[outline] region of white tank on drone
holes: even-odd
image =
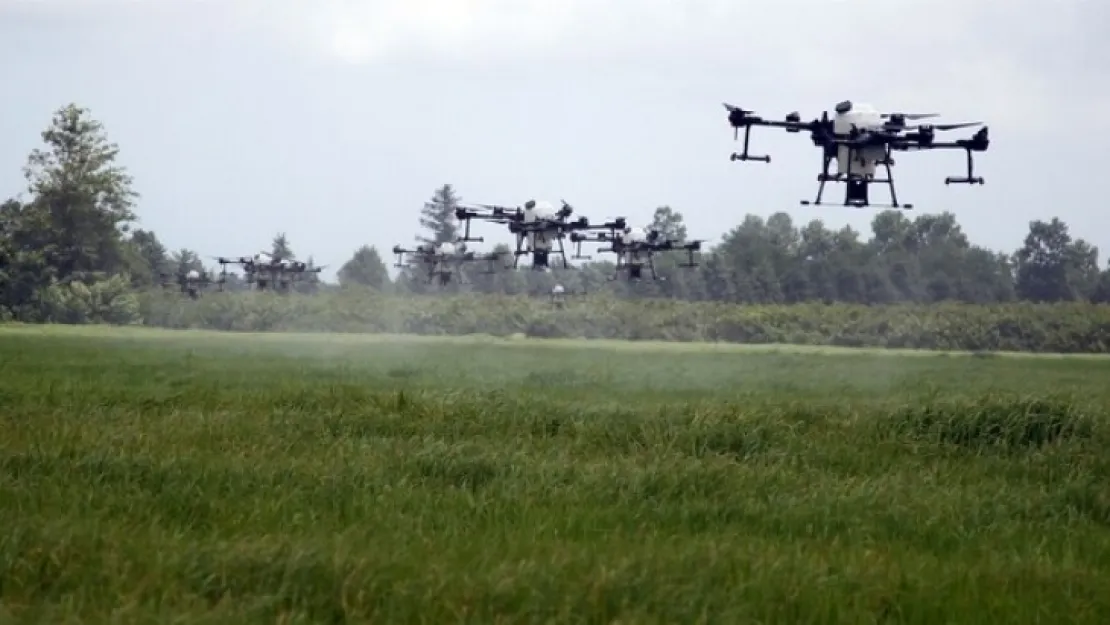
[[[458,253],[462,253],[465,249],[465,245],[461,243],[456,244],[451,242],[442,242],[437,245],[435,249],[435,254],[446,256],[450,256]]]
[[[200,281],[200,273],[196,270],[189,270],[185,277],[187,281]]]
[[[530,223],[546,219],[555,219],[557,215],[557,211],[551,202],[541,200],[539,201],[531,201],[526,203],[523,210],[523,222]]]
[[[646,243],[648,240],[648,233],[646,229],[637,227],[626,227],[624,231],[617,234],[617,238],[620,244],[627,246]],[[645,252],[637,250],[625,250],[622,255],[626,264],[636,264],[641,262],[641,257]]]
[[[522,207],[523,224],[529,224],[547,220],[553,221],[558,218],[557,210],[551,202],[540,200],[531,200]],[[526,237],[523,232],[519,236],[525,237],[528,251],[548,251],[552,250],[553,240],[552,233],[537,230],[527,231]]]
[[[881,113],[868,103],[845,101],[836,105],[833,121],[833,130],[839,136],[848,135],[853,126],[861,131],[880,128],[885,124]],[[844,174],[862,175],[871,177],[875,176],[876,164],[886,157],[885,147],[880,145],[854,150],[844,145],[839,145],[837,151],[837,173]]]

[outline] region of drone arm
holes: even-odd
[[[803,130],[813,130],[815,123],[802,123],[799,116],[796,112],[788,114],[784,121],[768,120],[758,116],[750,115],[751,111],[746,111],[738,107],[726,104],[725,107],[728,112],[728,120],[734,131],[734,140],[738,140],[740,127],[744,129],[743,152],[730,154],[730,161],[754,161],[768,163],[772,162],[769,155],[753,155],[749,153],[751,131],[753,127],[760,126],[785,129],[789,132],[799,132]]]
[[[749,153],[751,129],[755,126],[761,126],[786,129],[788,133],[811,129],[812,125],[793,121],[774,121],[757,118],[744,119],[742,124],[734,127],[734,139],[738,139],[738,132],[740,127],[744,128],[743,146],[742,152],[730,154],[730,161],[753,161],[770,163],[772,158],[768,155],[753,155]]]
[[[411,250],[405,249],[395,245],[392,251],[397,257],[396,263],[394,265],[395,268],[405,268],[404,258],[404,254],[410,254],[415,253]]]
[[[695,240],[677,247],[687,253],[687,262],[678,264],[680,267],[693,268],[700,266],[694,255],[696,252],[700,252],[702,241],[698,240]]]
[[[962,176],[950,176],[945,179],[945,185],[958,184],[985,184],[985,178],[974,176],[974,152],[985,152],[989,146],[989,131],[987,127],[983,127],[969,139],[959,140],[952,142],[935,143],[929,146],[933,148],[948,149],[964,149],[966,156],[966,174]]]

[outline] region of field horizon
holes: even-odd
[[[248,333],[142,328],[0,325],[0,598],[0,621],[112,623],[610,623],[1110,623],[1110,429],[1110,359],[1095,355],[1006,354],[797,346],[397,335]]]
[[[785,343],[742,343],[726,341],[640,340],[597,338],[552,338],[527,336],[522,333],[505,336],[479,333],[461,334],[441,334],[311,331],[232,331],[198,328],[169,328],[139,325],[124,326],[101,324],[30,324],[10,322],[0,324],[0,334],[117,339],[148,339],[259,340],[276,342],[309,343],[359,342],[365,344],[437,344],[463,346],[483,345],[523,348],[606,349],[687,353],[731,353],[735,354],[792,353],[803,355],[834,355],[940,356],[1093,359],[1110,359],[1110,353],[1076,353],[1041,351],[968,350],[884,347],[866,347]]]

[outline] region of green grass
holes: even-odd
[[[326,335],[250,335],[94,328],[0,327],[0,623],[343,623],[368,622],[479,623],[1110,623],[1110,359],[976,357],[777,348],[592,344],[471,338],[450,340]]]

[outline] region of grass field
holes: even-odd
[[[386,337],[250,335],[113,329],[0,327],[0,623],[698,623],[1110,623],[1110,359],[939,355],[761,348]]]

